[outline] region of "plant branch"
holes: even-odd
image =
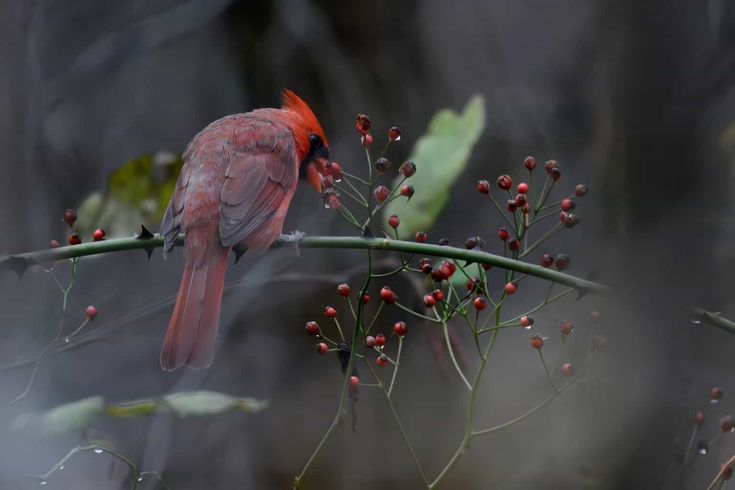
[[[695,307],[694,311],[698,318],[698,321],[701,321],[724,330],[732,334],[735,334],[735,322],[734,322],[722,317],[719,312],[710,312],[697,307]]]

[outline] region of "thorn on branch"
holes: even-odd
[[[154,238],[155,235],[151,232],[143,225],[141,225],[141,231],[139,234],[135,235],[135,239],[138,240],[148,240],[152,238]],[[150,257],[150,252],[149,255]]]

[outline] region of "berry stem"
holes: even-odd
[[[459,365],[454,353],[450,338],[449,336],[448,325],[446,321],[442,321],[442,328],[446,346],[452,362],[457,372],[464,383],[471,393],[474,387],[468,381]]]
[[[565,226],[561,223],[557,223],[557,224],[538,239],[519,256],[519,258],[523,258],[529,254],[534,250],[546,240],[562,229]]]
[[[558,393],[559,391],[552,379],[551,374],[548,367],[543,355],[542,349],[538,349],[539,356],[545,372],[548,379],[555,392]]]
[[[400,365],[400,360],[402,351],[403,341],[403,337],[399,335],[399,342],[395,362],[391,379],[387,393],[387,397],[390,398],[394,387],[397,375],[398,369]]]
[[[400,302],[396,301],[393,305],[421,319],[435,323],[441,323],[441,321],[436,318],[433,318],[419,313],[401,304]]]

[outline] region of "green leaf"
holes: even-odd
[[[401,197],[386,206],[385,215],[398,214],[401,220],[399,235],[402,239],[412,235],[417,231],[430,228],[437,218],[448,201],[450,189],[465,167],[472,151],[485,126],[485,104],[483,96],[475,95],[467,103],[462,113],[458,114],[449,109],[444,109],[436,113],[431,120],[426,134],[417,140],[409,159],[417,164],[417,173],[407,181],[413,186],[416,192],[413,198],[407,202]]]
[[[34,412],[22,414],[15,418],[11,424],[11,428],[15,430],[24,430],[29,429],[37,431],[43,434],[60,434],[85,428],[99,415],[103,413],[105,400],[101,395],[92,397],[61,405],[42,413]]]

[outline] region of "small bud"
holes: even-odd
[[[324,311],[325,316],[328,318],[335,318],[337,314],[337,310],[333,307],[331,306],[327,306]]]
[[[316,351],[321,355],[326,355],[328,351],[328,347],[326,343],[322,342],[321,342],[316,345]]]
[[[544,343],[544,338],[539,335],[535,335],[531,337],[530,342],[532,347],[539,350],[543,347]]]
[[[487,307],[487,301],[482,297],[476,297],[473,301],[473,305],[476,310],[479,311],[485,310]]]
[[[363,304],[367,304],[369,303],[371,298],[369,294],[368,293],[364,293],[361,299]]]
[[[432,272],[433,264],[433,263],[430,259],[426,258],[422,258],[419,262],[420,267],[423,273],[428,274]]]
[[[554,160],[549,160],[545,163],[544,167],[547,174],[551,174],[553,168],[558,168],[559,164]]]
[[[518,251],[520,248],[521,244],[519,240],[515,237],[512,237],[508,240],[507,245],[508,243],[508,248],[512,251]]]
[[[503,241],[504,241],[508,240],[509,237],[509,233],[507,229],[503,227],[502,227],[498,229],[498,237]]]
[[[346,298],[350,296],[351,290],[349,285],[345,283],[342,283],[344,284],[340,284],[337,288],[337,291],[338,295],[339,295]]]
[[[533,326],[534,322],[534,321],[533,317],[529,316],[522,316],[519,321],[520,325],[525,328],[529,329]]]
[[[694,419],[694,423],[697,425],[701,425],[705,422],[705,417],[704,412],[700,411],[699,411],[695,413]]]
[[[376,170],[379,174],[383,174],[384,173],[390,168],[391,164],[390,160],[384,157],[381,157],[376,160],[373,165]]]
[[[549,174],[554,181],[556,181],[560,179],[561,175],[561,170],[559,166],[552,168]]]
[[[400,188],[400,193],[401,195],[407,197],[409,201],[413,196],[415,192],[413,186],[406,184]]]
[[[380,367],[384,367],[388,365],[389,363],[388,357],[384,354],[381,354],[376,360],[376,364]]]
[[[568,198],[565,199],[561,201],[561,209],[564,211],[569,211],[573,210],[576,206],[576,205],[572,199]]]
[[[529,171],[533,171],[536,167],[536,159],[532,156],[527,156],[524,160],[524,165]]]
[[[376,343],[375,337],[368,335],[365,339],[365,346],[369,348],[371,348],[375,347]]]
[[[547,268],[554,264],[554,259],[551,255],[547,254],[544,254],[541,259],[540,264],[541,265]]]
[[[571,323],[567,321],[562,321],[560,324],[560,332],[564,335],[568,335],[572,333],[574,328],[572,323]]]
[[[395,303],[397,299],[397,295],[393,292],[389,286],[383,286],[380,292],[380,297],[382,301],[389,305]]]
[[[561,270],[559,271],[565,270],[569,267],[570,263],[570,257],[564,254],[558,254],[555,260],[557,270]]]
[[[93,233],[93,241],[103,241],[105,238],[105,232],[103,229],[97,228]]]
[[[518,208],[522,208],[526,205],[528,201],[526,195],[521,193],[519,193],[515,198],[515,203]]]
[[[305,329],[308,335],[313,336],[317,336],[320,332],[320,328],[319,324],[315,321],[308,321],[305,326]]]
[[[579,220],[578,216],[575,213],[563,211],[560,214],[560,220],[566,228],[572,228],[578,224]]]
[[[507,200],[507,207],[508,211],[512,213],[516,211],[517,209],[517,205],[515,200],[513,199],[509,200]]]
[[[517,290],[517,286],[514,282],[509,282],[504,286],[504,290],[507,295],[511,295],[515,293]]]
[[[722,398],[724,393],[722,388],[718,386],[712,388],[710,401],[713,403],[717,403]]]
[[[371,126],[371,122],[369,116],[362,114],[358,114],[356,118],[356,122],[355,127],[358,132],[363,136],[367,134]]]
[[[481,250],[485,247],[486,243],[480,236],[474,236],[476,237],[471,237],[466,240],[464,246],[466,249],[471,250],[476,249]]]
[[[64,212],[63,217],[63,221],[65,221],[70,227],[74,225],[75,221],[77,220],[77,216],[74,210],[70,209],[68,209]]]
[[[359,386],[360,382],[359,377],[354,375],[350,377],[350,386],[352,389],[356,389]]]
[[[373,141],[373,139],[372,135],[368,133],[362,136],[361,141],[362,145],[366,148],[367,148],[372,145]]]
[[[565,363],[561,365],[560,371],[563,376],[568,377],[572,375],[573,373],[573,367],[571,363]]]
[[[67,241],[69,245],[78,245],[82,243],[81,239],[78,233],[74,232],[67,237]]]
[[[388,223],[391,228],[396,229],[399,227],[400,223],[400,219],[397,214],[393,214],[388,218]]]
[[[577,197],[581,197],[587,194],[588,192],[588,188],[586,185],[580,184],[576,186],[575,185],[575,190],[574,192]]]
[[[414,162],[410,161],[406,161],[401,165],[399,169],[402,174],[403,174],[405,178],[409,178],[415,174],[417,169],[417,168]]]
[[[512,180],[509,175],[505,174],[507,175],[502,175],[498,178],[497,183],[498,187],[502,190],[509,190],[512,186]]]
[[[375,336],[375,344],[377,347],[381,347],[385,346],[387,340],[385,335],[382,333],[380,333]]]
[[[97,316],[98,312],[95,306],[91,305],[86,308],[85,313],[86,317],[88,321],[93,321]]]
[[[437,302],[439,302],[443,301],[444,297],[443,291],[440,289],[434,289],[431,294]]]
[[[342,170],[340,165],[336,162],[332,161],[333,162],[329,162],[326,168],[329,175],[333,178],[335,182],[340,182],[342,179]]]
[[[479,193],[488,195],[490,191],[490,185],[488,181],[486,180],[479,180],[477,183],[476,188]]]
[[[375,189],[374,194],[375,198],[378,203],[382,203],[388,198],[390,194],[390,190],[386,187],[382,185],[380,185]]]
[[[426,243],[428,240],[428,235],[426,232],[422,231],[418,231],[415,235],[415,241],[419,243]]]
[[[394,324],[393,329],[394,333],[399,336],[402,337],[406,335],[407,333],[407,326],[405,322],[399,321]]]
[[[723,417],[720,422],[720,428],[722,432],[729,432],[733,430],[733,421],[731,415],[726,415],[728,416]]]
[[[49,242],[49,248],[56,248],[60,247],[60,243],[59,241],[54,239]]]
[[[423,301],[426,307],[430,308],[436,305],[436,300],[433,295],[429,294],[427,294],[423,296]]]
[[[389,129],[388,133],[388,137],[391,142],[399,141],[401,138],[401,133],[399,128],[395,126]]]
[[[447,238],[440,238],[437,243],[438,243],[439,246],[448,246],[451,242],[451,240]]]

